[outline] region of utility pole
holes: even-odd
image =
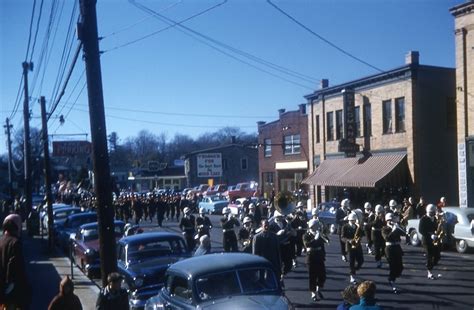
[[[33,63],[29,63],[25,61],[22,64],[23,68],[24,86],[24,102],[23,106],[24,128],[24,193],[26,200],[25,202],[27,215],[30,213],[32,206],[32,187],[31,160],[30,132],[29,122],[30,118],[29,103],[28,78],[28,71],[31,71],[33,67]]]
[[[53,249],[54,241],[53,243],[54,233],[53,229],[54,223],[54,219],[52,205],[51,177],[50,161],[49,152],[48,132],[47,123],[46,104],[45,97],[41,95],[40,100],[41,109],[42,127],[42,136],[44,159],[44,172],[46,192],[47,203],[48,225],[48,244],[49,250]]]
[[[6,125],[3,126],[6,128],[7,139],[8,155],[8,167],[9,187],[9,194],[12,200],[14,197],[13,188],[12,167],[12,159],[11,138],[11,133],[10,131],[13,126],[9,123],[9,118],[6,118]]]
[[[112,203],[112,191],[110,173],[104,106],[102,84],[96,10],[96,0],[79,0],[82,19],[78,26],[79,39],[82,41],[86,68],[91,133],[93,166],[94,176],[94,188],[97,199],[97,206],[99,229],[100,260],[102,283],[104,287],[107,285],[107,277],[109,273],[117,270],[116,243],[114,230],[114,211]]]

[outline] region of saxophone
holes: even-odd
[[[351,242],[351,247],[352,249],[356,249],[360,244],[362,236],[362,231],[361,226],[356,224],[357,227],[355,233],[354,232],[354,237]]]
[[[444,239],[446,235],[445,226],[445,220],[442,214],[437,217],[438,222],[437,229],[434,234],[437,236],[436,240],[433,241],[433,245],[436,246],[440,245],[443,243],[443,239]]]

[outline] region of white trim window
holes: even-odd
[[[295,134],[297,135],[292,135],[284,136],[284,155],[287,155],[300,154],[301,146],[300,134]]]
[[[272,156],[271,139],[264,139],[264,157],[270,157]]]

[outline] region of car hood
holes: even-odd
[[[129,265],[127,269],[131,272],[137,275],[153,274],[154,273],[159,272],[164,269],[166,269],[172,264],[176,262],[185,258],[180,256],[166,256],[164,257],[159,257],[139,262],[135,262]]]
[[[242,296],[232,296],[220,299],[202,303],[196,308],[201,309],[222,309],[228,307],[234,309],[253,309],[257,310],[266,309],[284,309],[286,310],[290,308],[289,302],[287,298],[283,296],[277,295],[244,295]]]
[[[92,240],[84,242],[84,246],[87,248],[93,249],[94,250],[99,251],[99,245],[100,247],[99,239],[95,239],[93,240]],[[116,238],[116,242],[117,241],[121,238]]]

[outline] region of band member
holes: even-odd
[[[370,255],[373,253],[372,248],[373,244],[371,232],[371,226],[369,223],[373,222],[375,218],[375,214],[372,209],[372,205],[368,202],[367,201],[364,205],[364,232],[366,236],[367,240],[366,247],[368,254]]]
[[[350,211],[350,203],[349,199],[345,199],[341,201],[341,207],[337,209],[336,214],[336,222],[339,236],[340,244],[341,255],[343,262],[347,262],[347,257],[346,247],[344,242],[341,237],[342,229],[346,222],[346,218],[348,215]]]
[[[210,229],[212,229],[212,224],[209,218],[205,215],[205,211],[204,208],[200,208],[199,211],[199,216],[195,218],[197,219],[195,221],[197,232],[195,239],[199,240],[201,236],[206,235],[210,236]]]
[[[292,251],[291,246],[290,239],[292,232],[291,227],[280,212],[277,209],[274,213],[275,220],[270,226],[270,230],[274,232],[277,236],[280,242],[280,249],[282,265],[282,274],[284,275],[291,271],[293,264],[292,260],[294,255],[294,248]]]
[[[311,297],[314,302],[324,298],[321,292],[326,280],[325,254],[325,244],[329,241],[323,236],[322,227],[318,221],[314,219],[311,219],[308,224],[309,230],[304,234],[303,239],[304,244],[307,249],[306,263],[308,268],[309,278],[309,289],[311,293]]]
[[[231,213],[231,209],[226,206],[223,210],[223,216],[221,219],[221,223],[223,231],[223,247],[225,252],[238,252],[238,248],[237,239],[234,229],[234,227],[239,227],[240,225],[239,221]]]
[[[243,221],[243,227],[239,229],[238,235],[238,239],[241,244],[242,248],[241,251],[247,253],[252,253],[252,240],[255,233],[255,231],[253,227],[253,222],[251,218],[249,217],[245,217]]]
[[[374,248],[373,252],[374,252],[377,269],[382,267],[382,263],[381,259],[385,252],[385,242],[382,235],[381,230],[385,224],[384,213],[384,209],[382,205],[377,205],[375,208],[375,216],[372,221],[369,221],[368,224],[371,228],[371,237],[373,244]]]
[[[414,201],[412,197],[409,197],[408,201],[406,201],[404,206],[402,209],[400,224],[402,227],[406,227],[408,223],[408,220],[416,218],[415,217],[415,212]],[[410,238],[408,234],[406,234],[405,239],[405,244],[409,244],[410,242]]]
[[[436,242],[439,238],[439,235],[437,233],[438,227],[438,223],[436,217],[436,206],[430,203],[426,208],[426,214],[420,219],[419,226],[419,232],[422,236],[422,243],[426,254],[426,258],[427,274],[428,279],[437,279],[432,273],[433,267],[437,265],[440,259],[440,244]]]
[[[184,210],[184,215],[181,219],[180,223],[179,224],[180,229],[182,230],[186,240],[188,246],[188,250],[193,251],[195,247],[195,241],[194,237],[195,233],[195,219],[193,215],[191,213],[191,209],[187,207]]]
[[[356,271],[360,269],[364,261],[362,248],[361,243],[361,239],[363,236],[363,231],[362,226],[356,223],[357,219],[357,215],[354,213],[350,213],[348,216],[348,223],[343,226],[341,234],[341,240],[345,243],[345,247],[346,251],[349,255],[350,273],[350,283],[356,283],[355,277]]]
[[[291,238],[292,245],[295,249],[295,256],[293,261],[293,265],[296,265],[296,256],[301,256],[302,251],[304,246],[303,241],[303,236],[305,233],[308,227],[306,217],[302,210],[301,212],[300,210],[296,212],[295,216],[291,222],[290,224],[292,228],[292,229],[296,231],[296,235],[295,236]]]
[[[277,279],[281,280],[281,259],[279,243],[277,236],[270,230],[268,220],[262,220],[261,225],[261,231],[253,237],[252,246],[252,254],[262,256],[271,262],[277,275]]]
[[[385,240],[386,247],[385,248],[385,253],[390,270],[388,280],[391,286],[394,293],[398,293],[398,290],[395,284],[396,279],[401,276],[403,269],[403,259],[402,261],[403,252],[400,244],[401,236],[407,235],[404,229],[396,222],[397,218],[391,213],[387,213],[385,216],[386,224],[382,229],[382,235]]]

